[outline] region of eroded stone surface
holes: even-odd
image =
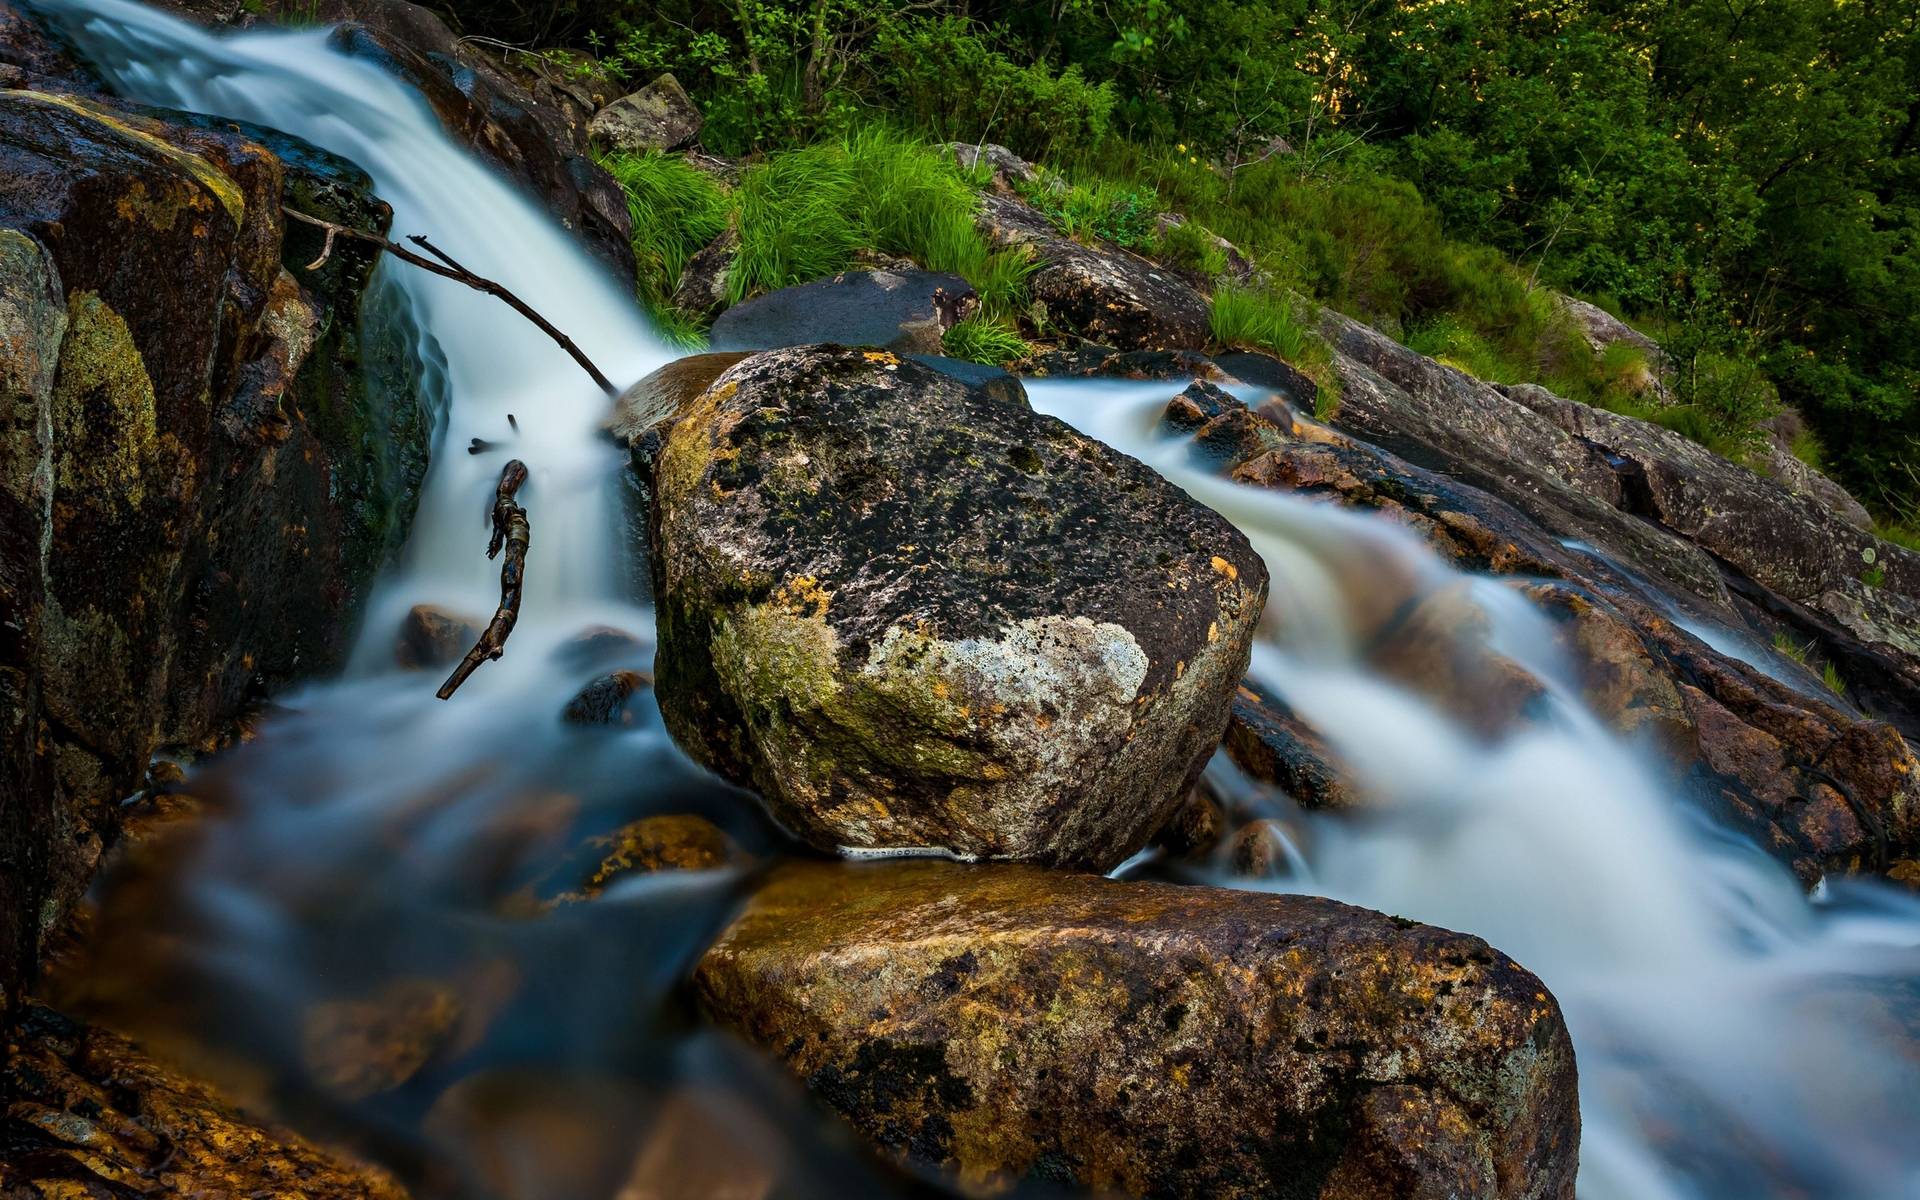
[[[757,354],[720,373],[641,458],[654,492],[651,560],[659,612],[658,693],[670,730],[696,757],[761,792],[778,818],[822,848],[938,847],[966,856],[1112,865],[1139,847],[1173,810],[1219,734],[1265,593],[1265,569],[1239,532],[1138,463],[994,392],[889,353],[818,347]]]
[[[1316,898],[1113,881],[1020,867],[917,862],[782,867],[702,960],[694,980],[704,1010],[774,1054],[866,1136],[901,1158],[955,1172],[970,1185],[1028,1177],[1133,1195],[1350,1197],[1424,1195],[1572,1198],[1578,1124],[1572,1048],[1556,1004],[1539,981],[1480,940]]]

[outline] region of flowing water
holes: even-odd
[[[741,893],[739,872],[670,873],[619,885],[595,904],[529,909],[525,897],[580,838],[648,813],[704,812],[751,852],[778,854],[781,842],[748,800],[686,762],[648,708],[634,729],[578,733],[555,716],[581,683],[650,656],[651,616],[634,598],[621,506],[621,457],[596,435],[606,400],[552,343],[493,300],[390,263],[384,284],[402,290],[443,373],[444,419],[408,548],[373,600],[361,646],[344,677],[288,696],[251,742],[194,774],[218,810],[163,885],[108,892],[98,978],[81,978],[73,999],[124,1020],[316,1128],[350,1134],[402,1166],[427,1194],[489,1189],[519,1198],[633,1195],[636,1160],[689,1196],[773,1181],[776,1195],[872,1194],[923,1187],[874,1165],[757,1060],[689,1021],[674,986]],[[1034,405],[1148,462],[1248,532],[1275,581],[1253,671],[1357,767],[1370,803],[1362,815],[1307,815],[1215,762],[1213,783],[1283,822],[1293,874],[1282,884],[1481,934],[1543,977],[1563,1003],[1579,1054],[1584,1125],[1580,1193],[1588,1198],[1920,1196],[1920,903],[1869,884],[1827,885],[1810,901],[1774,862],[1696,819],[1581,708],[1543,618],[1503,584],[1457,575],[1397,526],[1214,478],[1155,425],[1176,384],[1035,383]],[[331,51],[322,30],[215,38],[123,0],[50,5],[87,56],[130,98],[279,127],[364,166],[395,210],[395,234],[420,233],[533,303],[620,381],[670,358],[625,294],[540,212],[446,140],[419,97],[373,67]],[[1521,664],[1551,690],[1552,718],[1494,739],[1365,667],[1357,641],[1381,603],[1445,595],[1486,613],[1483,651]],[[528,463],[532,540],[524,614],[504,660],[484,666],[449,705],[433,699],[439,676],[389,667],[394,623],[415,602],[486,614],[497,599],[497,567],[480,554],[492,485],[509,454]],[[435,1057],[401,1088],[383,1088],[329,1058],[327,1029],[357,1004],[405,1014],[463,1048],[453,1077]],[[502,444],[485,455],[458,452],[472,436]],[[634,635],[579,642],[598,625]]]

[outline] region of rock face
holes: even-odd
[[[1676,625],[1670,613],[1649,599],[1639,582],[1600,560],[1570,550],[1504,502],[1321,426],[1273,421],[1206,384],[1196,384],[1169,404],[1167,424],[1188,431],[1209,460],[1241,483],[1276,488],[1381,513],[1421,535],[1443,559],[1464,570],[1508,576],[1549,617],[1591,709],[1620,734],[1639,740],[1668,766],[1672,784],[1786,863],[1807,883],[1828,872],[1897,871],[1920,856],[1920,765],[1893,726],[1857,717],[1808,690],[1797,690],[1714,650]],[[1541,685],[1488,644],[1478,608],[1450,591],[1422,591],[1418,583],[1381,573],[1353,613],[1375,666],[1487,734],[1511,729],[1540,713]],[[1240,767],[1310,807],[1351,803],[1354,792],[1348,772],[1315,735],[1282,706],[1247,687],[1237,697],[1225,745]]]
[[[1030,246],[1039,265],[1029,280],[1029,293],[1046,311],[1047,321],[1086,340],[1119,350],[1203,349],[1210,341],[1210,307],[1206,299],[1172,272],[1111,245],[1086,246],[1060,235],[1041,213],[1009,196],[987,195],[979,221],[983,233],[996,246]]]
[[[636,153],[648,151],[675,151],[691,146],[697,139],[703,124],[702,115],[672,74],[663,74],[645,87],[610,103],[595,115],[589,126],[592,137],[611,150]]]
[[[1879,711],[1909,710],[1920,681],[1920,555],[1875,538],[1855,525],[1851,515],[1791,491],[1658,426],[1567,401],[1535,386],[1497,388],[1426,358],[1363,325],[1323,309],[1320,330],[1334,348],[1343,394],[1335,424],[1417,462],[1494,493],[1558,535],[1589,542],[1673,593],[1730,613],[1738,610],[1733,589],[1749,581],[1772,593],[1765,603],[1796,607],[1795,624],[1829,642],[1850,673],[1874,689],[1863,697]],[[1904,728],[1920,737],[1920,722]]]
[[[1040,178],[1038,169],[1007,148],[998,144],[950,143],[940,147],[953,155],[957,163],[965,170],[983,169],[990,173],[990,183],[996,192],[1005,195],[1013,195],[1017,186],[1030,185]]]
[[[1265,569],[1239,532],[1140,464],[988,389],[884,352],[815,347],[755,354],[721,373],[638,459],[653,488],[651,558],[659,623],[658,694],[669,729],[696,758],[762,793],[777,818],[823,849],[936,847],[965,856],[1111,866],[1142,845],[1175,808],[1219,736],[1266,591]]]
[[[355,336],[370,255],[341,245],[323,272],[294,274],[318,245],[283,236],[281,199],[358,227],[384,228],[386,213],[356,169],[280,137],[271,148],[248,131],[187,118],[168,122],[91,98],[16,90],[0,93],[0,339],[0,692],[0,823],[5,825],[0,906],[9,928],[0,951],[0,983],[12,990],[29,970],[37,940],[84,884],[113,825],[113,804],[134,791],[156,746],[201,744],[272,684],[337,660],[363,586],[405,531],[428,431],[409,388],[372,395],[363,379],[382,354],[382,338]]]
[[[694,981],[704,1011],[775,1055],[866,1135],[908,1161],[949,1169],[976,1188],[1023,1177],[1129,1195],[1358,1197],[1449,1196],[1572,1198],[1578,1131],[1574,1054],[1556,1003],[1535,977],[1476,939],[1320,899],[1065,876],[1025,867],[909,862],[781,868],[700,963]]]
[[[0,1196],[8,1200],[40,1200],[44,1197],[102,1198],[135,1195],[158,1197],[297,1196],[312,1200],[404,1200],[408,1191],[384,1171],[328,1153],[290,1131],[257,1122],[240,1113],[205,1086],[177,1076],[116,1035],[83,1025],[36,1005],[16,1034],[5,1075],[11,1128],[7,1153],[0,1161]]]
[[[876,346],[902,354],[941,354],[943,333],[972,312],[979,302],[973,288],[960,276],[913,270],[850,271],[824,280],[780,289],[726,309],[713,324],[711,340],[713,351],[764,350],[829,342],[852,346]]]

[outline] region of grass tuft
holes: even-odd
[[[1027,357],[1032,348],[1011,325],[1003,320],[977,313],[949,328],[943,336],[943,350],[948,357],[999,366]]]
[[[1283,295],[1228,284],[1215,290],[1211,308],[1211,332],[1216,342],[1223,346],[1266,351],[1290,362],[1302,356],[1306,341],[1306,331],[1294,315],[1292,302]]]

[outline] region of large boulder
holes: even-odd
[[[1111,244],[1084,245],[1063,235],[1039,212],[1011,196],[986,194],[978,225],[996,247],[1028,247],[1038,264],[1029,281],[1029,296],[1044,308],[1047,322],[1089,341],[1120,350],[1204,349],[1210,341],[1211,311],[1207,299],[1172,272]]]
[[[592,137],[610,150],[631,153],[680,150],[692,145],[697,139],[703,124],[702,115],[672,74],[663,74],[645,87],[611,102],[594,116],[589,126]]]
[[[653,488],[651,560],[659,625],[658,695],[669,729],[697,759],[760,791],[777,817],[822,849],[936,848],[959,855],[1110,867],[1141,846],[1177,805],[1221,731],[1267,589],[1264,567],[1240,533],[1139,463],[1028,408],[1023,397],[882,352],[827,346],[760,353],[721,371],[637,457]]]
[[[15,988],[29,971],[39,938],[83,887],[115,823],[116,802],[135,791],[156,746],[201,746],[274,685],[340,660],[365,585],[404,532],[424,458],[428,424],[404,378],[373,388],[367,374],[391,365],[387,338],[356,330],[372,252],[338,245],[324,271],[304,272],[319,244],[285,235],[282,200],[359,227],[384,228],[386,213],[357,169],[287,139],[189,117],[172,118],[74,94],[0,91],[0,340],[0,574],[0,809],[7,860],[0,877],[0,984]]]
[[[960,276],[911,269],[851,271],[822,280],[779,289],[724,310],[714,322],[710,341],[714,351],[763,350],[830,342],[852,346],[876,346],[904,354],[940,355],[944,333],[978,307],[975,290]]]
[[[924,862],[794,866],[778,870],[697,966],[694,983],[703,1010],[777,1057],[866,1136],[905,1161],[948,1170],[976,1189],[1023,1177],[1129,1196],[1572,1198],[1579,1127],[1573,1049],[1558,1007],[1540,981],[1480,940],[1318,898],[1109,880],[1016,866],[976,867]]]

